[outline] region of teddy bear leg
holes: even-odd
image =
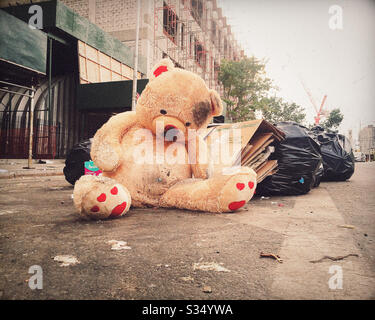
[[[161,200],[161,206],[166,207],[174,207],[184,209],[214,212],[232,212],[244,206],[252,197],[255,191],[256,185],[256,173],[247,167],[242,167],[236,172],[224,175],[215,175],[208,179],[190,179],[182,181],[171,187],[163,196]]]
[[[130,194],[126,188],[115,180],[107,177],[100,176],[84,175],[75,184],[73,196],[74,204],[81,216],[86,218],[97,219],[115,218],[124,215],[129,209],[131,205],[131,198]]]

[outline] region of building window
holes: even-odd
[[[185,26],[182,22],[181,24],[180,33],[180,43],[181,49],[184,49],[185,45],[184,43],[185,39],[185,35],[184,34],[185,30]]]
[[[212,20],[211,25],[211,38],[213,43],[216,44],[216,22]]]
[[[193,17],[200,26],[201,26],[201,23],[203,15],[203,1],[201,0],[191,0],[191,13]]]
[[[218,61],[214,61],[214,78],[215,82],[218,82],[218,77],[220,69],[220,65],[216,62]]]
[[[221,41],[222,43],[221,38],[222,35],[221,30],[219,30],[218,33],[218,45],[220,52],[222,50],[221,45]]]
[[[163,5],[163,25],[164,33],[176,44],[177,33],[178,27],[178,18],[175,12],[164,2]]]
[[[189,54],[190,58],[192,55],[192,50],[193,38],[192,34],[190,34],[189,45]]]
[[[205,68],[206,64],[206,53],[202,44],[195,38],[194,55],[195,60],[198,64],[200,67]]]

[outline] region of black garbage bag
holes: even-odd
[[[315,188],[319,186],[321,181],[322,181],[323,175],[324,174],[324,170],[323,161],[322,161],[318,169],[315,174],[314,179],[313,187]]]
[[[311,129],[311,133],[313,134],[314,138],[320,145],[320,146],[323,159],[324,173],[321,181],[344,181],[348,179],[353,175],[355,167],[355,160],[350,141],[343,135],[337,133],[329,132],[318,126]]]
[[[90,152],[91,150],[91,140],[89,139],[78,143],[72,147],[67,156],[65,162],[65,166],[63,170],[66,180],[73,185],[79,178],[85,174],[84,163],[91,160]]]
[[[319,185],[322,172],[322,158],[319,146],[316,142],[310,135],[308,129],[303,126],[293,122],[281,122],[276,124],[277,128],[285,133],[285,139],[275,146],[275,151],[271,158],[278,160],[278,171],[273,175],[268,177],[259,184],[256,191],[258,195],[299,195],[308,193],[314,187]]]

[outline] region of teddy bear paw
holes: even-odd
[[[251,199],[254,194],[256,187],[256,173],[251,169],[247,167],[243,167],[226,182],[223,187],[220,194],[219,199],[220,212],[232,212],[237,210],[241,208]]]
[[[125,187],[118,183],[107,180],[103,180],[103,177],[98,177],[90,176],[92,181],[89,182],[94,186],[81,198],[80,209],[81,215],[93,219],[99,219],[116,218],[124,215],[129,209],[131,205],[131,197],[128,191]],[[75,190],[75,194],[79,193],[79,190]],[[76,202],[75,196],[74,194],[74,201]]]

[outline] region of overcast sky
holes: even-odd
[[[259,58],[268,58],[267,74],[280,89],[279,95],[289,101],[293,101],[305,108],[308,122],[313,123],[314,109],[301,83],[300,78],[309,89],[318,105],[327,93],[326,108],[331,109],[339,107],[344,115],[344,120],[340,128],[341,133],[347,134],[349,129],[353,129],[353,135],[356,139],[361,122],[362,127],[369,124],[375,124],[375,0],[218,0],[218,4],[223,10],[223,14],[227,16],[235,37],[241,44],[248,56],[254,55]],[[329,14],[329,9],[333,4],[342,7],[342,29],[331,30],[329,22],[340,28],[339,20],[336,20],[338,10]]]

